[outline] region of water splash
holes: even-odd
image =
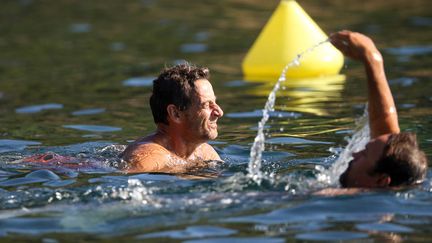
[[[262,153],[265,149],[265,136],[264,131],[265,125],[271,115],[269,113],[274,111],[274,106],[276,98],[276,92],[280,89],[280,84],[286,80],[286,73],[289,68],[300,65],[300,61],[303,56],[308,53],[311,52],[321,45],[328,42],[329,39],[322,41],[297,55],[296,58],[286,65],[283,70],[281,74],[269,95],[263,110],[263,115],[261,120],[258,124],[258,131],[253,144],[251,148],[250,155],[250,159],[248,167],[248,176],[254,180],[260,186],[262,179],[266,178],[261,169]]]
[[[367,104],[363,114],[356,122],[357,130],[351,138],[347,138],[348,144],[340,153],[337,159],[328,170],[321,166],[316,166],[316,169],[320,172],[317,177],[317,182],[323,183],[327,185],[336,186],[338,183],[339,176],[345,171],[347,167],[349,162],[352,158],[352,153],[357,152],[364,148],[370,139],[370,132],[368,110]]]

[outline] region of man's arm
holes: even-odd
[[[364,35],[359,33],[344,30],[333,34],[330,37],[331,43],[341,51],[345,55],[349,57],[363,62],[365,67],[368,80],[368,101],[369,120],[371,131],[371,137],[374,138],[384,134],[395,133],[399,133],[400,131],[396,109],[391,91],[386,78],[384,68],[383,59],[380,53],[371,39]]]

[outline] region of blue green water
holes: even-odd
[[[243,80],[239,64],[278,2],[274,1],[188,1],[184,3],[169,1],[94,1],[90,2],[9,0],[0,4],[0,241],[71,242],[81,241],[212,242],[282,242],[319,240],[330,241],[350,240],[373,241],[430,241],[432,221],[432,183],[430,172],[426,181],[419,186],[399,191],[372,191],[349,196],[324,197],[312,194],[319,189],[338,186],[332,183],[337,176],[326,172],[335,162],[350,136],[356,133],[355,120],[362,116],[366,100],[366,87],[362,66],[348,60],[343,70],[347,80],[285,82],[277,94],[275,109],[266,125],[266,142],[262,170],[266,178],[259,186],[247,176],[249,154],[266,99],[276,80],[265,83],[254,83]],[[220,121],[218,138],[211,143],[227,163],[210,165],[209,169],[193,175],[127,174],[120,171],[117,156],[129,142],[152,131],[154,126],[147,102],[151,91],[151,79],[165,66],[185,60],[210,67],[214,89],[225,115]],[[430,159],[432,153],[431,108],[432,21],[430,0],[384,2],[376,1],[319,1],[305,0],[299,2],[327,33],[341,29],[352,29],[369,34],[375,39],[385,59],[388,78],[396,101],[402,130],[417,132],[420,143]],[[19,162],[23,157],[48,152],[79,158],[66,166],[53,164],[44,166]]]

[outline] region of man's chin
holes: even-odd
[[[211,132],[209,135],[209,140],[213,140],[217,138],[218,134],[218,133],[216,130],[215,132]]]
[[[208,132],[207,130],[204,134],[203,132],[203,139],[208,140],[213,140],[217,138],[218,134],[217,130],[215,131],[208,130]]]

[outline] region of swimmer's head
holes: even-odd
[[[398,134],[388,134],[380,136],[372,140],[367,144],[365,149],[357,153],[353,153],[353,158],[345,172],[341,175],[339,179],[342,187],[361,187],[365,188],[394,187],[408,185],[413,185],[422,182],[426,175],[428,165],[426,157],[424,153],[418,146],[415,133],[400,133]]]
[[[165,68],[153,82],[153,91],[150,100],[150,105],[155,123],[162,123],[168,125],[167,114],[168,116],[167,109],[168,105],[173,104],[181,111],[183,111],[190,107],[195,90],[195,81],[202,79],[209,79],[210,77],[209,69],[195,66],[187,63],[183,63],[169,68]]]

